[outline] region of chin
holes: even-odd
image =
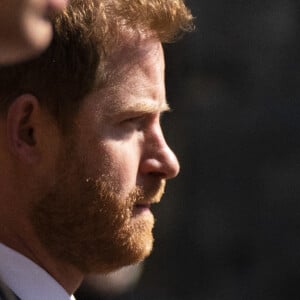
[[[69,170],[67,177],[64,173],[58,184],[51,188],[45,193],[33,204],[31,216],[31,220],[37,236],[52,257],[65,264],[71,265],[77,269],[83,274],[96,273],[107,273],[128,265],[134,264],[144,260],[151,253],[153,245],[153,237],[152,230],[154,226],[154,218],[150,210],[146,207],[134,209],[134,205],[139,199],[139,190],[133,190],[126,199],[122,199],[111,190],[112,183],[103,179],[95,181],[89,180],[81,180],[87,177],[76,164],[75,174]],[[64,159],[63,167],[66,168]],[[70,164],[75,160],[71,159]]]
[[[99,250],[98,255],[94,252],[94,257],[86,255],[86,260],[84,268],[81,260],[81,270],[84,273],[103,273],[105,274],[119,269],[123,267],[141,262],[151,254],[153,247],[154,240],[152,232],[153,222],[138,222],[135,220],[134,224],[128,232],[121,233],[120,236],[116,236],[109,246],[109,251],[106,253],[103,248]]]

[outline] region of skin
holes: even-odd
[[[118,75],[113,85],[93,92],[84,99],[75,120],[69,137],[63,136],[57,124],[34,96],[25,94],[19,97],[11,104],[6,115],[0,119],[0,162],[2,170],[0,177],[0,216],[1,220],[0,241],[24,254],[50,273],[70,294],[74,292],[88,272],[107,272],[143,259],[151,253],[153,241],[152,231],[154,219],[150,209],[151,204],[160,201],[166,180],[175,177],[179,171],[179,165],[176,157],[165,141],[160,124],[160,115],[168,109],[165,95],[163,50],[159,41],[145,36],[132,45],[126,45],[112,56],[111,67],[118,66]],[[73,250],[68,252],[68,243]],[[74,248],[79,251],[73,255]],[[66,244],[67,237],[71,237]],[[105,252],[107,245],[109,250]],[[68,255],[62,255],[66,251]]]
[[[1,0],[0,5],[0,64],[6,64],[17,63],[36,56],[48,46],[52,37],[52,27],[50,22],[47,18],[47,15],[51,12],[64,9],[67,3],[67,0]]]

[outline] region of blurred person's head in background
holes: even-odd
[[[169,109],[165,96],[163,43],[173,41],[181,33],[191,28],[192,16],[182,1],[150,0],[146,1],[130,0],[101,1],[93,0],[73,0],[64,13],[53,16],[54,36],[50,47],[39,57],[31,61],[0,69],[0,161],[3,171],[0,177],[1,201],[0,215],[2,222],[0,240],[30,258],[51,274],[68,291],[73,292],[85,274],[110,272],[124,266],[141,261],[150,254],[153,244],[152,229],[155,222],[150,209],[151,204],[159,202],[167,180],[176,176],[179,171],[179,165],[176,157],[165,141],[160,124],[160,116]]]
[[[15,63],[36,56],[48,46],[52,37],[52,26],[49,17],[50,14],[64,9],[67,3],[67,0],[1,0],[0,5],[0,64],[6,64]]]

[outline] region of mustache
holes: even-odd
[[[111,207],[116,206],[124,206],[124,208],[130,208],[132,209],[135,204],[152,204],[159,203],[165,191],[166,184],[166,180],[163,179],[151,184],[151,186],[136,186],[122,199],[119,194],[120,190],[112,181],[107,179],[105,175],[95,180],[86,177],[85,181],[88,186],[94,187],[94,189],[99,198],[100,203],[104,201],[107,205],[109,203]]]
[[[139,186],[135,188],[134,189],[129,195],[130,202],[134,204],[137,203],[148,203],[150,204],[159,203],[165,191],[166,184],[166,180],[162,180],[153,185],[149,188],[147,188]]]

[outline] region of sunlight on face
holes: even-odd
[[[41,241],[46,245],[52,255],[75,266],[84,273],[95,272],[108,272],[129,264],[135,263],[142,260],[150,254],[153,246],[153,232],[154,218],[150,208],[151,204],[159,202],[164,191],[166,179],[176,176],[179,170],[177,159],[165,141],[160,126],[160,114],[168,108],[165,97],[164,74],[164,61],[162,47],[158,41],[143,40],[134,55],[128,50],[125,65],[120,65],[118,81],[113,88],[98,90],[86,97],[74,122],[75,128],[68,141],[64,138],[64,146],[58,159],[54,184],[48,184],[48,188],[41,187],[41,198],[33,204],[31,220]]]

